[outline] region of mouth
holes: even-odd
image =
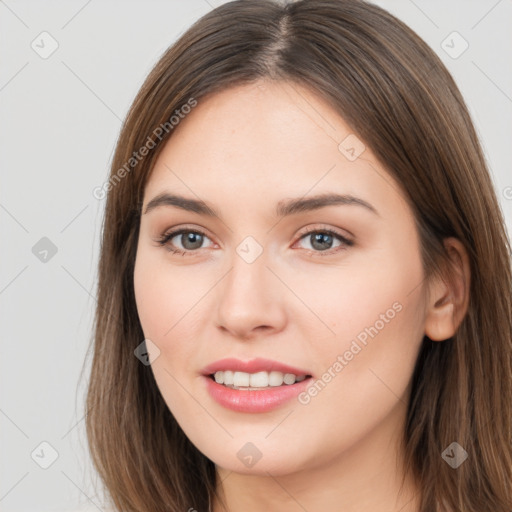
[[[212,399],[225,408],[244,413],[265,413],[285,405],[296,397],[308,387],[313,379],[313,372],[273,360],[260,358],[247,361],[234,358],[227,358],[211,363],[201,371],[205,384],[205,388]]]
[[[232,389],[239,389],[250,390],[274,388],[293,385],[312,377],[312,373],[305,369],[302,369],[283,363],[274,360],[259,358],[247,361],[234,358],[226,358],[212,363],[204,368],[201,373],[217,383]]]

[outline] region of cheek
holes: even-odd
[[[143,249],[138,252],[134,272],[134,287],[136,303],[140,321],[145,335],[148,338],[165,343],[165,339],[170,339],[177,328],[184,322],[185,318],[204,293],[201,288],[197,286],[197,281],[192,281],[193,276],[178,267],[174,267],[165,261],[165,255],[153,254],[153,251]]]
[[[173,268],[165,259],[165,255],[158,255],[152,251],[141,249],[137,254],[134,272],[134,287],[136,304],[140,322],[145,338],[151,340],[160,350],[159,356],[151,363],[151,369],[163,398],[171,411],[186,410],[187,395],[178,383],[184,381],[183,375],[185,369],[194,368],[194,356],[196,348],[191,340],[195,337],[191,329],[191,322],[197,313],[196,309],[201,297],[205,293],[197,282],[192,282],[189,274],[178,267]]]
[[[407,295],[410,291],[405,279],[381,287],[359,284],[347,285],[354,294],[352,300],[348,300],[343,292],[338,294],[339,302],[337,307],[331,307],[326,301],[326,316],[337,317],[336,336],[327,337],[311,356],[311,360],[318,361],[316,380],[299,399],[298,414],[304,432],[316,432],[309,441],[310,452],[322,454],[327,457],[333,452],[340,452],[352,446],[371,432],[379,425],[390,424],[405,414],[409,385],[422,337],[421,302],[416,294]],[[330,438],[329,446],[325,446],[324,438]],[[398,422],[387,434],[399,428]],[[333,436],[333,425],[338,433]],[[363,290],[369,293],[363,296]]]
[[[414,334],[422,330],[422,316],[423,307],[419,295],[420,286],[413,292],[416,285],[421,283],[423,271],[419,255],[409,254],[407,258],[387,247],[386,250],[366,256],[355,263],[334,267],[326,266],[311,270],[279,269],[284,281],[292,283],[294,293],[309,311],[302,306],[302,314],[291,318],[292,310],[289,316],[292,323],[302,323],[304,328],[306,318],[313,320],[308,323],[310,332],[306,339],[316,352],[315,359],[327,364],[326,356],[332,359],[332,355],[349,349],[352,341],[357,338],[362,346],[374,339],[387,339],[387,346],[395,346],[414,340]]]
[[[145,338],[155,343],[160,352],[159,357],[155,359],[151,366],[156,382],[169,408],[174,411],[188,408],[190,398],[180,385],[199,372],[198,361],[206,347],[198,342],[205,337],[201,332],[204,328],[206,320],[211,319],[209,296],[208,292],[215,284],[217,278],[208,268],[202,273],[192,266],[182,266],[170,263],[166,251],[162,248],[163,255],[158,251],[142,248],[137,255],[134,272],[134,291],[139,318]]]
[[[167,287],[164,284],[165,280],[155,267],[151,265],[143,255],[137,257],[134,274],[134,287],[137,309],[142,328],[146,338],[153,339],[160,338],[166,331],[169,327],[168,311],[172,309],[173,304],[169,304],[169,300],[173,300],[173,294],[166,292]]]
[[[389,251],[386,257],[379,256],[379,263],[368,261],[360,268],[351,267],[350,272],[339,272],[339,278],[330,281],[328,298],[318,292],[309,297],[319,305],[318,313],[335,331],[337,335],[326,336],[313,358],[322,362],[318,377],[320,381],[310,396],[304,396],[303,401],[319,411],[331,410],[331,420],[350,428],[355,426],[356,419],[366,418],[368,425],[383,418],[400,399],[405,402],[407,390],[423,337],[424,307],[420,286],[423,273],[420,257],[405,257],[397,252]],[[332,404],[340,404],[340,408],[332,408]]]

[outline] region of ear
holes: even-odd
[[[470,267],[468,254],[462,243],[457,238],[445,238],[444,245],[449,258],[444,269],[443,275],[448,276],[444,279],[437,277],[430,283],[425,323],[425,334],[433,341],[443,341],[453,336],[458,328],[467,311],[470,291]]]

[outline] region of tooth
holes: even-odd
[[[250,378],[250,374],[243,372],[236,371],[234,374],[233,379],[233,385],[239,387],[248,387],[249,385]]]
[[[218,383],[237,389],[264,389],[269,387],[275,387],[283,385],[291,385],[297,382],[303,381],[306,377],[305,375],[297,376],[294,374],[288,373],[284,374],[278,371],[262,371],[251,374],[246,372],[226,370],[224,371],[218,371],[214,373],[214,380]]]
[[[268,372],[264,371],[262,371],[254,374],[250,374],[250,386],[253,387],[268,387],[269,383],[269,381]]]
[[[295,383],[295,375],[293,374],[288,373],[284,375],[284,379],[283,379],[285,384],[290,385]]]
[[[269,374],[269,385],[272,386],[281,386],[283,383],[283,377],[284,377],[283,373],[276,371],[271,371]]]

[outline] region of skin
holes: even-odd
[[[408,475],[400,495],[401,457],[399,445],[414,366],[424,333],[439,342],[454,334],[467,306],[468,262],[459,241],[448,238],[446,245],[453,255],[453,284],[439,279],[425,281],[413,215],[399,186],[367,148],[352,162],[337,147],[353,131],[323,100],[307,89],[286,83],[262,81],[221,92],[202,100],[178,125],[160,155],[145,188],[142,212],[151,199],[165,191],[208,202],[221,216],[210,217],[164,205],[142,215],[134,275],[137,308],[144,333],[161,351],[151,366],[162,396],[186,435],[216,465],[220,480],[219,490],[231,511],[266,511],[341,510],[345,512],[418,511],[418,485]],[[200,373],[204,366],[225,357],[274,359],[306,370],[318,380],[351,346],[353,340],[397,303],[402,307],[354,357],[305,405],[294,399],[275,410],[255,415],[224,409],[209,396]],[[378,213],[357,205],[333,205],[280,218],[275,215],[275,204],[284,199],[307,197],[324,192],[351,194],[370,203]],[[171,240],[175,247],[190,250],[186,256],[173,254],[156,242],[159,237],[181,226],[206,233],[195,246],[179,235]],[[354,242],[349,247],[334,237],[323,252],[304,228],[332,229]],[[251,264],[240,257],[235,249],[249,235],[262,247],[263,253]],[[250,441],[263,455],[255,465],[247,468],[236,455]],[[222,511],[216,500],[211,510]]]

